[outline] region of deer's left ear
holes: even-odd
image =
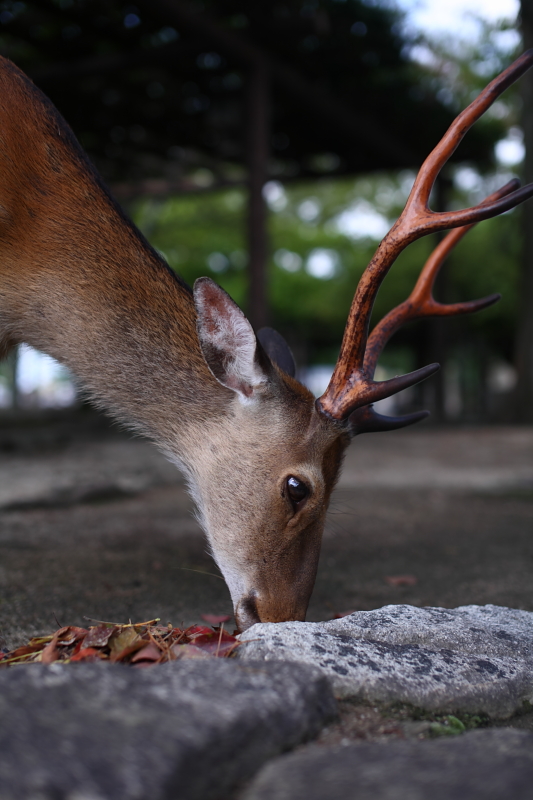
[[[295,378],[296,372],[296,366],[293,355],[285,339],[275,330],[269,327],[263,327],[257,333],[257,338],[272,362],[290,376]]]
[[[252,398],[256,390],[269,379],[260,362],[261,358],[255,334],[251,325],[243,313],[227,293],[209,278],[204,277],[197,280],[194,285],[194,299],[198,316],[197,327],[200,346],[205,360],[214,377],[223,385],[237,393],[243,400]]]

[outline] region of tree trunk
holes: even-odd
[[[518,377],[515,399],[515,420],[521,422],[533,422],[533,203],[530,199],[521,209],[522,219],[523,254],[521,297],[521,306],[517,329],[516,362]],[[525,146],[525,157],[523,177],[525,183],[533,182],[533,70],[529,70],[521,79],[522,96],[523,100],[522,118]],[[533,48],[533,0],[521,0],[521,21],[524,49]]]
[[[248,271],[249,278],[248,315],[251,323],[256,330],[267,324],[268,315],[267,282],[266,270],[268,249],[267,240],[267,212],[263,191],[267,178],[269,150],[269,80],[268,69],[264,61],[258,61],[252,66],[248,76],[247,131],[247,156],[249,172],[248,243],[249,260]]]

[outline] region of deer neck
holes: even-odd
[[[65,363],[79,380],[83,391],[114,416],[155,440],[160,446],[180,459],[193,429],[223,412],[232,393],[220,385],[208,370],[198,345],[195,309],[191,293],[129,223],[125,227],[121,212],[96,186],[94,196],[73,191],[64,203],[53,194],[34,200],[28,210],[31,223],[25,231],[16,230],[16,246],[11,241],[9,226],[0,227],[0,270],[8,289],[0,302],[0,337],[13,342],[25,342]],[[83,229],[83,235],[71,238],[72,226]]]

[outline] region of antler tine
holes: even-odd
[[[426,411],[415,412],[411,414],[396,417],[392,417],[379,414],[371,404],[357,409],[350,416],[350,430],[353,436],[364,433],[389,431],[398,429],[412,425],[428,417],[430,412]]]
[[[452,304],[442,304],[433,298],[432,292],[436,278],[444,262],[451,251],[474,226],[473,224],[452,230],[437,246],[425,263],[411,294],[405,301],[390,311],[376,326],[368,338],[364,361],[365,372],[368,376],[373,377],[379,356],[386,344],[395,332],[407,322],[431,316],[449,316],[475,312],[491,305],[500,299],[500,294],[494,294],[478,300]],[[518,179],[514,179],[488,196],[480,205],[488,204],[511,193],[520,185]]]
[[[426,224],[434,231],[470,224],[491,217],[493,210],[495,215],[513,207],[513,201],[519,196],[526,200],[528,187],[524,187],[514,195],[508,194],[504,200],[490,202],[484,201],[477,206],[459,211],[433,213],[428,207],[430,194],[438,174],[472,126],[504,91],[528,70],[533,63],[533,50],[528,50],[492,81],[464,111],[459,114],[437,145],[423,163],[414,184],[406,207],[401,217],[421,214],[426,217]]]
[[[474,225],[453,229],[438,245],[427,260],[408,299],[390,311],[376,326],[368,338],[364,364],[365,374],[373,378],[380,354],[389,340],[399,328],[408,322],[432,316],[449,316],[475,312],[491,305],[500,299],[500,294],[494,294],[478,300],[452,304],[443,304],[434,300],[432,293],[435,280],[444,262],[451,251]],[[357,409],[350,416],[350,426],[354,435],[362,433],[397,429],[413,424],[428,416],[429,412],[423,411],[399,417],[388,417],[377,413],[371,404]],[[515,179],[487,197],[482,203],[489,203],[512,192],[520,182]]]
[[[339,420],[346,419],[353,410],[391,395],[426,378],[438,369],[438,365],[432,365],[404,376],[380,383],[375,382],[365,369],[365,353],[370,318],[375,298],[383,279],[398,256],[407,245],[416,239],[435,231],[466,226],[498,214],[513,207],[533,195],[533,184],[510,191],[493,199],[489,198],[473,208],[448,212],[433,212],[428,208],[429,195],[439,172],[473,124],[501,94],[533,64],[533,50],[529,50],[493,81],[454,121],[442,139],[422,165],[403,212],[381,243],[359,282],[348,317],[338,360],[326,392],[316,401],[317,410],[326,416]]]

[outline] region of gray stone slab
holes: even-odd
[[[262,768],[240,800],[358,800],[473,800],[530,800],[533,795],[533,733],[509,729],[474,730],[459,737],[421,741],[390,741],[386,743],[363,743],[326,749],[312,745],[303,752],[280,757]]]
[[[241,641],[246,642],[238,651],[238,659],[286,660],[315,664],[330,678],[338,695],[388,703],[402,702],[432,710],[455,712],[485,713],[495,718],[506,718],[522,707],[525,701],[533,701],[533,613],[494,606],[466,606],[455,609],[423,608],[399,605],[366,612],[357,612],[341,619],[322,623],[299,623],[257,624],[242,634]]]
[[[323,623],[329,632],[344,633],[363,639],[393,644],[417,644],[434,648],[448,648],[465,654],[498,656],[503,657],[516,656],[533,657],[533,612],[490,605],[480,606],[475,605],[463,606],[454,609],[434,608],[419,608],[407,605],[389,605],[377,610],[357,612],[341,619]]]
[[[327,681],[319,671],[301,664],[240,664],[232,660],[214,660],[181,662],[140,670],[118,665],[38,665],[0,670],[0,800],[143,800],[209,798],[224,797],[235,784],[249,777],[268,759],[315,735],[327,719],[334,715],[336,704]]]

